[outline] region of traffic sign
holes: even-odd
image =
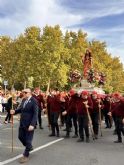
[[[6,79],[4,82],[4,86],[7,86],[8,85],[8,81]]]

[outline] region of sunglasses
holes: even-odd
[[[24,94],[27,94],[29,92],[24,92]]]

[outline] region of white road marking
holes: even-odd
[[[14,119],[18,119],[19,118],[18,114],[17,116],[14,116]],[[7,115],[1,115],[0,117],[3,118],[7,117],[5,116]],[[47,116],[46,115],[42,115],[42,118],[46,118]]]
[[[14,146],[13,149],[18,149],[19,150],[19,149],[22,150],[23,149],[23,147],[17,147],[17,146]],[[6,148],[11,149],[12,148],[12,146],[7,146]],[[5,148],[5,147],[4,148]]]
[[[56,140],[55,140],[48,143],[37,148],[36,148],[32,151],[30,152],[33,153],[47,147],[58,142],[63,140],[65,138],[61,138]],[[11,158],[2,162],[0,162],[0,165],[4,165],[12,162],[20,158],[21,156],[22,158],[22,154],[19,155],[13,158]]]
[[[7,117],[5,116],[7,115],[1,115],[0,117],[3,118]],[[14,116],[15,119],[18,119],[18,116]]]
[[[11,127],[6,128],[2,129],[4,131],[9,130],[13,129]],[[17,128],[13,128],[15,131],[16,129]]]

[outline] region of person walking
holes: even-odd
[[[7,96],[6,110],[7,112],[5,119],[4,124],[11,123],[11,116],[10,111],[12,108],[12,96],[10,91],[8,91]]]
[[[29,159],[29,152],[34,149],[33,148],[32,144],[34,132],[34,128],[36,124],[37,120],[38,112],[38,104],[35,98],[32,96],[31,89],[28,88],[23,90],[24,98],[22,101],[21,105],[16,110],[12,110],[10,111],[11,115],[15,115],[19,113],[21,114],[20,118],[20,122],[19,131],[18,137],[21,142],[25,147],[25,149],[23,155],[19,160],[20,163],[24,163],[28,161]]]

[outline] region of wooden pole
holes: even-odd
[[[101,110],[99,106],[99,122],[100,128],[101,138],[103,136],[102,131],[101,120],[102,122],[101,117]]]
[[[13,133],[13,127],[14,125],[13,114],[11,116],[11,126],[12,130],[11,128],[12,132],[11,135],[12,133],[12,138],[11,136],[12,140],[12,144],[10,145],[12,145],[11,149],[12,153],[14,149],[13,136],[14,138]],[[12,111],[13,109],[13,94],[12,96]]]
[[[47,85],[46,95],[47,93],[48,95],[50,88],[50,77]]]
[[[47,99],[49,96],[48,97],[50,90],[50,78],[49,78],[47,86],[46,95],[46,103],[47,105]],[[46,104],[47,116],[48,124],[49,130],[51,130],[51,127],[49,118],[48,114],[49,116],[49,111],[48,113],[49,110],[47,106]]]
[[[87,107],[87,103],[84,103],[86,108],[89,122],[91,132],[93,140],[95,140],[95,138],[93,128],[91,117],[89,111]]]
[[[13,115],[11,115],[11,119],[12,121],[11,125],[12,131],[12,153],[14,148],[13,137],[13,123],[14,125],[13,119]]]
[[[99,124],[100,128],[101,138],[103,136],[102,132],[102,128],[101,123],[102,122],[101,115],[101,114],[100,101],[99,102],[98,106],[99,110]]]

